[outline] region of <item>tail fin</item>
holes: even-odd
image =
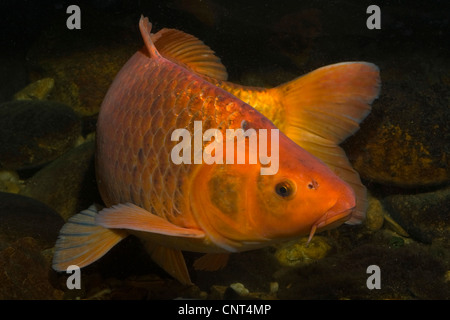
[[[87,209],[71,217],[62,228],[55,246],[55,251],[53,259],[53,269],[57,271],[66,271],[69,265],[76,265],[81,268],[94,262],[100,258],[110,250],[115,245],[128,235],[125,231],[108,229],[97,225],[95,222],[95,217],[98,213],[94,205]]]
[[[302,147],[325,162],[334,172],[353,187],[357,200],[356,209],[352,217],[347,223],[352,224],[360,223],[364,219],[367,206],[366,189],[361,183],[359,175],[352,167],[343,149],[337,145],[359,129],[359,125],[371,111],[371,103],[378,97],[380,87],[379,68],[373,64],[364,62],[346,62],[323,67],[287,83],[269,90],[275,90],[277,95],[281,97],[286,116],[286,125],[285,134]]]

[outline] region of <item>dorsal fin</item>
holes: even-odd
[[[148,18],[141,15],[141,17],[139,23],[139,28],[146,47],[149,53],[152,58],[157,58],[161,57],[152,40],[151,35],[152,24],[149,22]]]
[[[150,36],[158,52],[167,59],[187,67],[191,70],[200,75],[205,75],[220,80],[227,80],[228,75],[225,67],[212,49],[197,38],[191,35],[175,29],[169,29],[165,28]]]

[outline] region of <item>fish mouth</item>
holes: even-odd
[[[309,244],[315,233],[320,230],[321,231],[334,228],[342,224],[346,221],[349,220],[355,207],[356,206],[340,211],[336,212],[336,206],[334,206],[329,210],[314,223],[311,229],[307,243]]]

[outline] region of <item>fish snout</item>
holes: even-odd
[[[342,189],[342,191],[335,204],[322,215],[313,225],[311,229],[309,237],[308,242],[309,243],[316,231],[320,231],[327,230],[335,228],[339,226],[351,218],[354,210],[356,206],[356,201],[353,190],[349,187],[347,187]]]

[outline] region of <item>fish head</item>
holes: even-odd
[[[196,187],[191,192],[191,205],[200,226],[215,244],[229,251],[243,251],[265,246],[271,243],[285,240],[309,234],[311,238],[316,231],[338,226],[350,218],[355,205],[355,196],[351,188],[318,159],[297,145],[280,132],[279,152],[272,152],[270,163],[260,161],[256,164],[218,164],[203,166],[192,185]],[[270,167],[274,163],[278,163],[276,170],[269,174],[262,174],[264,168]]]
[[[256,180],[255,194],[256,206],[252,211],[254,216],[252,218],[260,234],[269,239],[286,239],[310,234],[310,240],[315,232],[339,226],[350,218],[356,205],[355,195],[352,188],[342,180],[323,163],[318,159],[294,143],[284,135],[280,135],[279,154],[279,169],[274,175],[260,175]]]

